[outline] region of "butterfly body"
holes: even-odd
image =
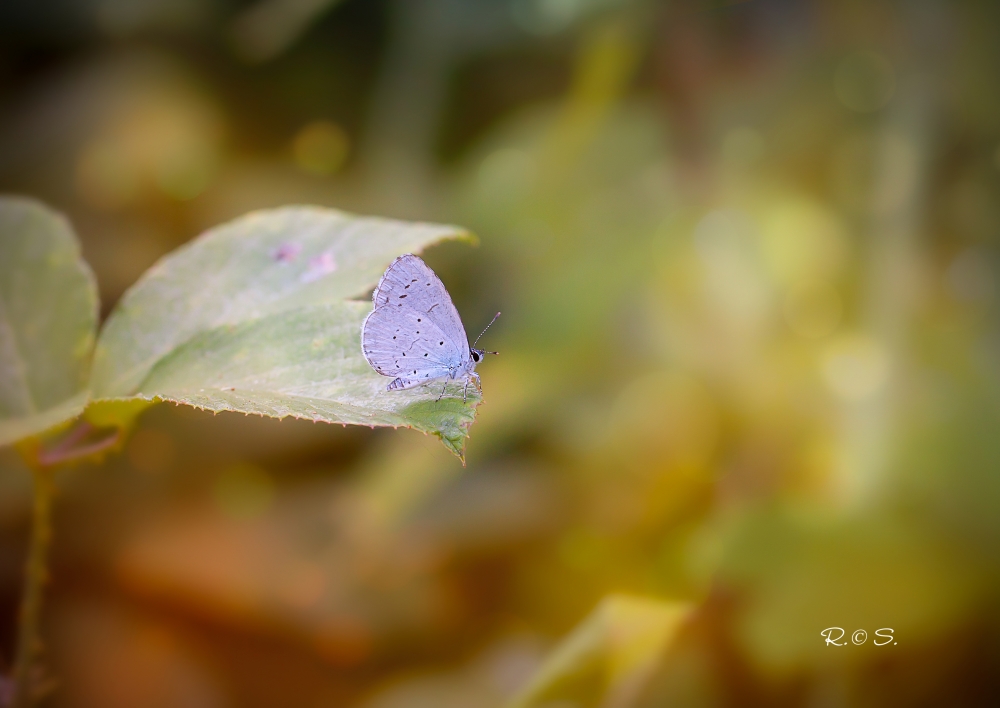
[[[373,294],[374,309],[366,318],[362,326],[362,350],[367,361],[378,374],[393,378],[387,386],[388,391],[407,389],[444,379],[444,388],[450,380],[464,383],[464,396],[472,381],[481,391],[481,379],[474,369],[486,352],[470,347],[462,322],[443,284],[434,272],[416,255],[406,254],[398,258],[387,268]]]

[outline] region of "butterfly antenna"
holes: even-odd
[[[487,326],[476,339],[472,346],[474,347],[479,340],[496,320],[500,316],[501,312],[497,312],[495,316]],[[489,352],[488,353],[494,354],[497,352]]]

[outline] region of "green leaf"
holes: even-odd
[[[422,387],[408,391],[386,392],[387,379],[372,370],[361,353],[360,328],[372,303],[349,299],[366,295],[396,255],[418,251],[440,240],[469,236],[457,227],[358,217],[332,210],[309,207],[293,207],[254,213],[212,230],[160,261],[127,293],[109,319],[98,342],[92,386],[96,403],[88,414],[126,421],[131,400],[165,400],[211,410],[375,426],[405,426],[435,434],[460,457],[480,398],[471,391],[468,402],[454,396],[459,387],[451,385],[451,396],[435,402],[441,388]]]
[[[17,197],[1,197],[0,202],[0,446],[46,431],[79,415],[87,402],[86,385],[93,349],[98,316],[98,297],[93,275],[81,257],[77,239],[65,218],[36,201]]]
[[[595,706],[626,705],[628,698],[641,688],[662,653],[691,613],[691,605],[616,595],[604,599],[593,613],[580,624],[555,648],[531,682],[509,703],[509,708],[532,708],[553,705]]]

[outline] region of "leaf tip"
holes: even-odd
[[[477,234],[470,230],[464,229],[459,229],[455,236],[455,240],[467,243],[473,246],[479,246],[480,240]]]

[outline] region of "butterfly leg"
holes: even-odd
[[[465,383],[463,389],[463,402],[467,402],[467,391],[470,380],[469,378],[466,378]]]
[[[446,390],[447,384],[447,380],[446,380],[442,388],[441,394],[440,394],[436,400],[436,401],[440,401],[441,399],[444,395]]]

